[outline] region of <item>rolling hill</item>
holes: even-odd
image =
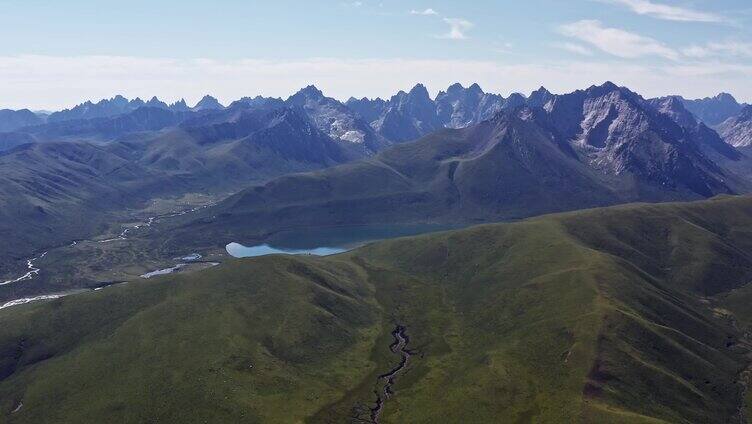
[[[166,179],[163,174],[150,171],[134,163],[127,161],[103,148],[86,143],[64,142],[35,144],[26,144],[0,154],[0,238],[9,242],[0,244],[0,275],[7,275],[10,266],[36,252],[39,248],[56,246],[69,243],[75,239],[90,236],[104,230],[118,210],[134,206],[158,195],[166,195],[186,190],[189,185],[177,179]]]
[[[752,198],[726,196],[702,202],[652,205],[639,204],[545,216],[515,223],[484,225],[463,230],[381,242],[333,257],[273,256],[231,261],[206,271],[120,285],[98,291],[0,311],[0,417],[10,423],[109,421],[321,423],[338,422],[444,422],[723,423],[740,421],[747,405],[744,370],[749,366],[749,283],[752,271]]]

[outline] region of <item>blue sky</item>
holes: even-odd
[[[682,0],[452,1],[341,0],[211,1],[101,1],[69,0],[65,2],[0,0],[0,37],[7,42],[0,44],[0,107],[54,109],[117,94],[195,101],[208,92],[227,102],[242,96],[260,94],[286,97],[302,85],[314,83],[331,96],[344,99],[350,96],[386,96],[422,81],[434,93],[453,82],[479,82],[485,90],[507,95],[515,91],[526,93],[542,85],[557,93],[611,80],[649,96],[677,93],[694,98],[729,91],[741,100],[752,101],[752,33],[752,4],[743,0],[697,1]]]

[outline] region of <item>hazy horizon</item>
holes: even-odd
[[[209,92],[224,104],[243,96],[286,97],[305,85],[314,84],[329,96],[342,100],[351,97],[387,97],[421,82],[434,94],[454,82],[479,83],[484,90],[508,96],[512,92],[528,93],[541,85],[558,94],[610,80],[649,97],[675,94],[697,99],[728,91],[740,101],[752,101],[752,36],[748,30],[752,7],[740,0],[724,0],[708,4],[679,0],[578,0],[570,2],[534,1],[509,7],[510,3],[485,0],[462,5],[445,0],[401,2],[395,0],[323,1],[304,9],[292,1],[246,3],[234,1],[215,3],[165,1],[155,5],[141,0],[126,4],[73,0],[62,8],[50,2],[8,2],[0,19],[0,36],[18,42],[5,44],[0,51],[0,108],[56,110],[121,94],[129,98],[156,96],[169,103],[184,98],[192,104]]]
[[[153,97],[157,97],[161,101],[170,104],[184,100],[189,107],[193,107],[205,96],[215,97],[224,106],[228,106],[233,102],[244,97],[254,97],[258,95],[269,98],[278,98],[285,100],[307,86],[312,85],[321,90],[324,96],[334,98],[344,103],[350,98],[354,97],[359,99],[365,97],[371,99],[379,98],[386,100],[400,91],[409,92],[417,83],[425,86],[431,98],[435,99],[440,92],[445,91],[450,85],[458,83],[466,88],[477,82],[466,82],[455,81],[440,87],[431,87],[421,82],[417,82],[412,85],[398,88],[386,95],[380,96],[345,96],[339,97],[333,96],[316,83],[312,82],[292,90],[285,94],[267,96],[260,94],[239,94],[235,97],[220,98],[209,92],[189,98],[183,96],[171,98],[165,98],[158,96],[129,96],[119,92],[106,97],[82,99],[76,103],[57,108],[31,108],[25,107],[16,109],[29,109],[35,112],[55,112],[72,108],[88,101],[95,103],[104,100],[110,100],[117,96],[122,96],[128,100],[139,98],[145,102],[149,101]],[[526,91],[518,90],[512,90],[506,93],[501,93],[488,90],[480,84],[478,84],[485,93],[502,94],[505,98],[516,93],[527,97],[534,91],[542,87],[557,95],[567,94],[577,90],[584,89],[594,85],[599,86],[609,82],[631,89],[630,87],[615,81],[605,80],[584,86],[578,87],[568,91],[555,91],[544,85],[533,88]],[[732,95],[740,103],[746,102],[739,98],[732,93],[726,93]],[[703,97],[712,97],[726,92],[720,91],[712,95]],[[697,99],[694,97],[684,97],[688,99]],[[647,97],[661,97],[660,95]],[[638,91],[637,94],[645,94]],[[668,93],[672,95],[678,93]]]

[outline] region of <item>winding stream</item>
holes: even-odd
[[[109,239],[99,241],[99,243],[106,243],[118,240],[126,240],[128,232],[132,230],[138,230],[138,229],[151,226],[157,217],[149,217],[146,222],[130,227],[124,228],[120,234],[117,237]]]
[[[158,219],[166,219],[183,215],[204,209],[215,204],[216,203],[210,203],[205,205],[194,207],[190,209],[182,211],[173,211],[169,213],[150,217],[144,222],[131,227],[124,228],[120,234],[116,237],[99,241],[99,243],[106,243],[121,240],[126,240],[129,232],[133,230],[137,230],[141,228],[150,227]],[[75,245],[75,241],[71,246]]]
[[[28,271],[22,276],[17,278],[4,281],[0,283],[0,286],[14,283],[26,280],[31,280],[36,275],[40,272],[40,268],[37,268],[34,263],[38,260],[42,259],[46,256],[48,252],[46,251],[39,256],[27,260],[27,267]]]
[[[148,217],[147,220],[135,225],[124,228],[116,237],[108,239],[95,241],[93,240],[75,240],[65,247],[71,248],[84,241],[90,241],[98,243],[107,243],[120,240],[127,240],[128,234],[131,231],[152,226],[157,219],[163,219],[180,216],[206,208],[216,203],[210,203],[205,205],[194,207],[190,209],[182,211],[175,211],[165,214]],[[37,261],[42,259],[48,254],[47,250],[40,255],[27,260],[27,272],[19,277],[0,282],[0,286],[31,280],[40,273],[41,269],[36,264]],[[55,293],[11,300],[0,305],[0,309],[11,307],[41,300],[46,300],[59,298],[72,293]],[[181,263],[174,267],[150,272],[140,276],[143,278],[148,278],[152,276],[165,274],[173,272],[187,264]],[[197,253],[193,253],[180,259],[191,262],[199,260],[202,256]]]
[[[42,300],[46,300],[55,299],[65,296],[65,294],[51,294],[49,295],[43,295],[32,297],[17,299],[6,302],[0,306],[0,310],[10,307],[24,304],[36,301]]]
[[[391,334],[394,338],[394,342],[389,346],[392,352],[401,356],[400,363],[389,372],[381,375],[377,379],[377,383],[381,389],[375,391],[377,397],[375,406],[371,408],[371,420],[373,424],[378,424],[379,416],[383,410],[385,402],[391,398],[394,393],[392,389],[397,375],[404,370],[411,356],[411,352],[406,348],[409,342],[409,338],[406,333],[406,328],[398,324]]]

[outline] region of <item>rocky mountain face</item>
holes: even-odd
[[[220,110],[224,109],[224,106],[220,104],[217,99],[209,95],[206,95],[191,109],[195,111],[212,110]]]
[[[457,82],[437,95],[435,99],[431,99],[425,87],[420,83],[408,92],[401,91],[386,101],[380,99],[370,100],[365,98],[348,100],[347,105],[374,128],[376,132],[388,140],[398,143],[413,140],[442,128],[463,128],[491,118],[500,111],[526,105],[542,106],[552,95],[543,87],[532,94],[530,100],[521,94],[515,93],[506,99],[497,94],[485,93],[477,83],[466,88]]]
[[[185,100],[181,98],[180,100],[174,103],[169,105],[168,108],[173,111],[182,112],[187,112],[192,110],[187,104]]]
[[[369,99],[365,97],[358,99],[352,97],[346,101],[345,105],[355,112],[358,117],[369,123],[373,122],[378,119],[385,109],[387,102],[381,98]]]
[[[382,149],[389,143],[378,135],[366,122],[361,119],[346,105],[332,98],[325,97],[319,89],[311,85],[297,92],[285,101],[285,106],[301,109],[309,118],[319,130],[336,140],[361,146],[366,151],[372,153]]]
[[[547,112],[552,121],[561,124],[556,127],[591,167],[613,175],[630,174],[654,189],[686,190],[704,196],[733,191],[727,184],[722,170],[705,156],[691,135],[668,115],[659,112],[639,95],[610,83],[557,97],[547,104]]]
[[[738,148],[746,148],[752,146],[752,106],[747,105],[737,115],[729,118],[717,126],[720,134],[727,143]]]
[[[699,119],[707,125],[712,127],[718,125],[727,119],[739,113],[744,105],[738,103],[736,99],[731,95],[727,93],[721,93],[714,97],[708,97],[701,99],[690,100],[686,99],[682,99],[684,106]]]
[[[750,183],[703,152],[712,148],[702,136],[707,128],[704,124],[693,122],[685,110],[671,107],[682,104],[670,99],[664,102],[648,101],[625,88],[608,83],[571,93],[549,97],[542,108],[526,106],[504,110],[492,119],[460,129],[442,129],[413,142],[398,144],[365,161],[358,161],[312,173],[282,177],[241,192],[207,213],[217,217],[209,223],[201,219],[202,231],[215,231],[218,238],[243,235],[249,239],[259,238],[261,234],[295,226],[437,222],[472,222],[516,218],[550,212],[633,201],[652,201],[696,199],[727,193],[741,193],[749,190]],[[688,126],[683,128],[674,119]]]
[[[683,128],[691,128],[696,126],[700,123],[693,114],[687,109],[683,100],[680,96],[668,96],[659,98],[649,99],[647,102],[659,112],[671,118],[676,123]]]
[[[649,100],[649,104],[661,113],[669,117],[676,123],[685,130],[704,154],[709,158],[716,162],[724,164],[740,161],[744,157],[735,147],[725,142],[718,133],[697,119],[685,106],[683,99],[678,96],[670,96],[666,97]]]
[[[394,142],[402,142],[412,140],[443,127],[437,115],[436,107],[427,90],[422,84],[418,84],[407,93],[400,91],[389,100],[379,118],[371,124],[377,133]]]
[[[282,99],[278,98],[265,97],[261,96],[254,97],[243,97],[235,101],[230,104],[229,109],[244,108],[265,108],[269,109],[283,107],[285,103]]]
[[[532,92],[528,98],[524,99],[524,105],[525,104],[532,107],[545,107],[548,102],[554,99],[555,95],[551,94],[545,87],[541,87],[537,90]],[[523,99],[519,99],[519,95],[510,96],[511,102],[505,106],[508,108],[513,107],[511,103],[520,102],[520,106]]]
[[[490,118],[495,114],[502,110],[504,103],[504,99],[498,95],[484,93],[478,84],[474,84],[465,89],[461,84],[457,83],[449,87],[446,92],[443,91],[438,94],[435,101],[436,105],[436,113],[442,125],[448,128],[462,128]]]

